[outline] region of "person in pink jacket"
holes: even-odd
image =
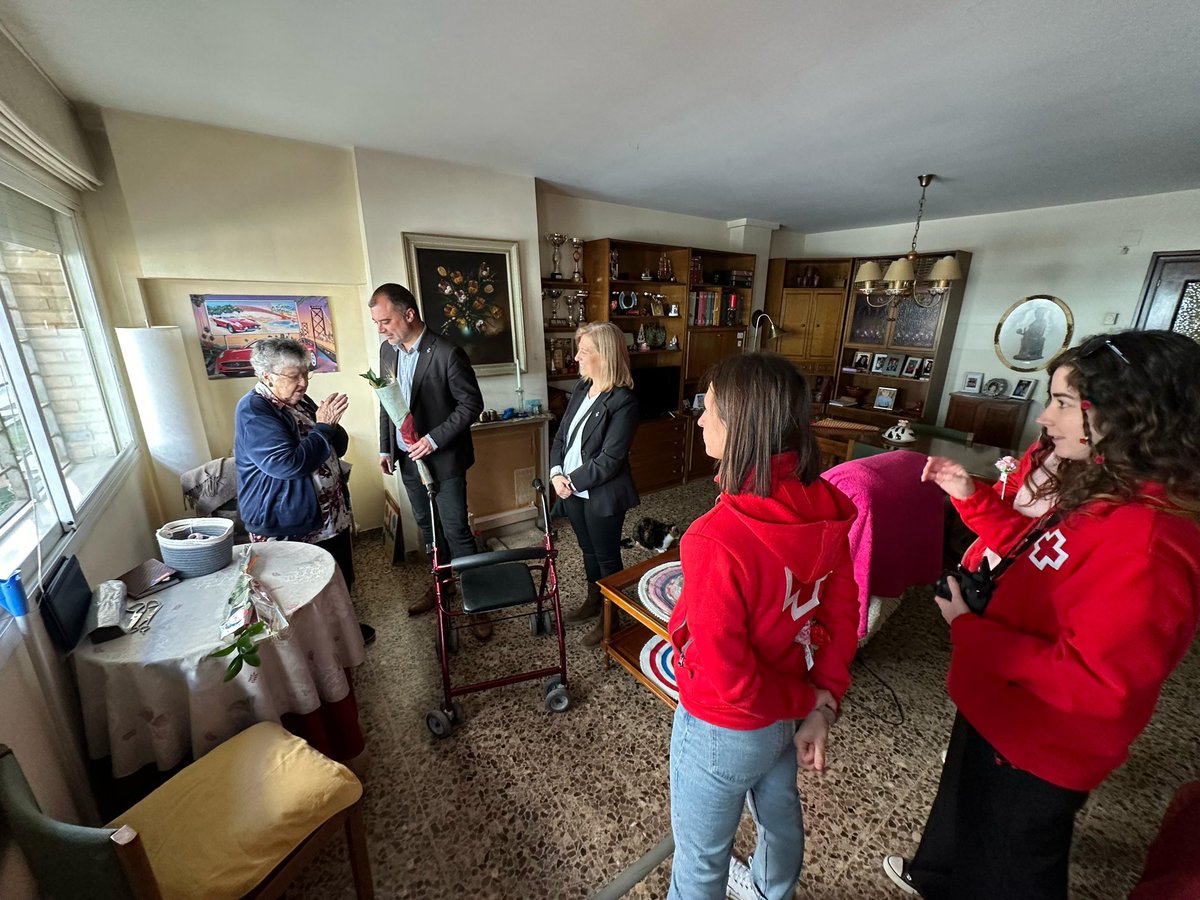
[[[804,839],[797,768],[823,769],[826,737],[850,682],[849,668],[857,645],[857,596],[847,535],[857,512],[843,493],[819,478],[819,454],[809,427],[809,389],[802,374],[789,362],[771,353],[732,356],[713,367],[700,424],[707,454],[717,460],[720,493],[713,509],[693,522],[679,543],[684,587],[669,624],[680,700],[673,722],[670,764],[671,814],[675,846],[669,900],[717,900],[724,897],[790,899],[802,866]],[[758,831],[758,845],[748,866],[730,855],[743,804],[748,803]]]
[[[1163,683],[1192,643],[1200,617],[1200,427],[1200,344],[1176,332],[1149,331],[1096,335],[1051,361],[1050,403],[1037,419],[1044,435],[1020,466],[1028,492],[1005,500],[948,459],[930,458],[922,476],[945,489],[965,521],[981,538],[964,559],[967,572],[982,572],[986,548],[997,561],[988,580],[995,590],[986,605],[966,603],[979,593],[978,577],[949,578],[948,598],[938,600],[954,647],[946,686],[958,709],[940,785],[917,852],[911,862],[892,855],[883,862],[886,873],[907,892],[933,900],[944,898],[1047,900],[1067,897],[1069,856],[1075,816],[1090,792],[1122,764],[1153,712]],[[1036,519],[1038,501],[1050,502]]]

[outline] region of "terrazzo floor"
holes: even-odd
[[[379,632],[355,678],[369,755],[363,774],[369,849],[377,898],[587,898],[669,832],[668,782],[669,710],[620,667],[604,668],[599,650],[579,644],[585,625],[568,629],[568,660],[573,706],[561,716],[543,712],[541,685],[529,682],[464,697],[465,721],[448,740],[434,740],[422,721],[440,695],[432,613],[410,619],[406,604],[429,584],[428,573],[415,564],[393,568],[385,562],[378,531],[357,539],[354,598],[360,617]],[[934,794],[953,711],[942,686],[949,655],[947,631],[926,590],[915,590],[859,655],[844,716],[834,731],[825,774],[800,774],[807,834],[806,863],[796,898],[900,898],[879,867],[884,853],[912,853]],[[1094,794],[1078,818],[1070,894],[1079,898],[1123,898],[1139,875],[1147,846],[1176,786],[1200,777],[1199,654],[1195,647],[1166,688],[1153,722],[1134,747],[1131,761]],[[555,656],[553,639],[530,637],[526,618],[498,624],[490,644],[465,635],[452,667],[457,677],[500,674],[550,663]],[[684,526],[712,504],[713,484],[699,481],[647,496],[626,522],[627,533],[642,514]],[[353,897],[345,848],[338,842],[309,867],[287,895],[291,900]],[[565,520],[557,523],[564,606],[571,609],[582,599],[583,577],[579,549]],[[668,859],[627,896],[664,898],[669,878]],[[736,849],[743,857],[752,845],[752,828],[744,815]],[[624,554],[628,565],[649,555],[635,549]]]

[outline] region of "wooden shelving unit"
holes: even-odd
[[[937,305],[928,309],[919,307],[909,298],[896,305],[871,307],[864,296],[852,293],[842,339],[834,397],[846,396],[848,391],[866,389],[858,407],[830,407],[829,412],[836,416],[885,427],[900,418],[932,424],[936,421],[971,259],[971,254],[964,251],[943,251],[918,255],[914,263],[919,278],[927,273],[937,259],[952,254],[959,262],[963,275]],[[854,369],[854,357],[867,352],[872,358],[881,353],[920,358],[925,369],[924,360],[934,360],[927,377],[909,378]],[[874,409],[879,387],[897,388],[897,393],[891,409]],[[855,269],[870,257],[852,260]],[[885,268],[890,258],[875,259]]]
[[[659,564],[679,560],[678,548],[673,549],[599,581],[601,594],[605,601],[604,621],[604,636],[601,643],[607,669],[614,661],[624,668],[638,681],[673,710],[678,702],[665,693],[660,686],[641,671],[639,654],[653,634],[669,641],[666,625],[648,612],[643,605],[629,595],[636,594],[636,586],[644,573]],[[614,633],[611,629],[612,617],[611,612],[614,605],[634,619],[634,623]]]

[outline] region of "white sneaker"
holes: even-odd
[[[893,883],[899,887],[907,894],[919,897],[919,893],[913,885],[910,877],[905,873],[906,861],[902,856],[885,856],[882,865],[883,869]]]
[[[726,897],[732,900],[762,900],[756,888],[748,865],[735,857],[731,857],[729,867],[729,873],[726,891]]]

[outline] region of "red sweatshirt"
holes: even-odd
[[[858,606],[847,535],[857,511],[842,493],[821,479],[806,487],[794,474],[796,455],[790,452],[774,457],[772,496],[721,493],[713,509],[693,522],[679,543],[685,584],[669,623],[681,703],[688,712],[711,724],[740,731],[761,728],[782,720],[803,718],[813,709],[815,688],[829,690],[839,701],[849,686],[849,667],[857,645]],[[807,669],[806,652],[811,635],[814,665]]]
[[[983,616],[960,614],[951,627],[953,650],[948,679],[949,694],[969,722],[1012,764],[1060,787],[1090,791],[1126,760],[1130,745],[1149,722],[1163,683],[1191,644],[1200,616],[1200,526],[1153,504],[1164,496],[1160,484],[1145,484],[1143,494],[1150,502],[1091,502],[1054,525],[997,580],[997,590]],[[1034,524],[981,482],[970,499],[954,502],[967,525],[997,552],[1009,552]],[[972,566],[978,562],[979,550],[967,555]]]

